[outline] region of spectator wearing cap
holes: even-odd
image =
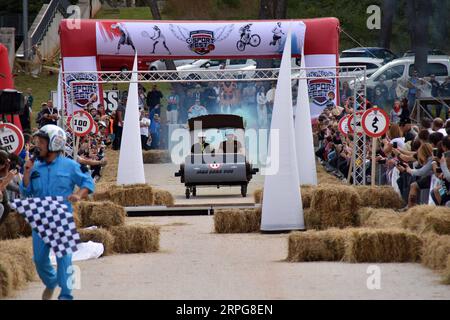
[[[39,128],[40,128],[48,124],[51,124],[56,125],[59,118],[58,112],[56,108],[53,107],[53,102],[49,99],[46,104],[42,104],[42,109],[40,113],[39,122]]]

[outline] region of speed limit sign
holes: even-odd
[[[366,110],[362,118],[362,125],[365,133],[369,136],[373,138],[377,138],[382,136],[388,131],[389,127],[389,118],[386,112],[379,108],[372,108],[370,109]]]
[[[74,112],[70,120],[70,127],[75,135],[81,137],[91,133],[92,130],[94,125],[94,121],[91,115],[87,112],[82,110],[79,110]]]
[[[341,119],[338,124],[338,128],[341,134],[345,136],[347,136],[349,132],[348,120],[349,116],[348,115],[342,118]]]
[[[18,156],[22,150],[24,146],[24,138],[22,133],[20,129],[16,126],[12,124],[8,123],[2,123],[0,126],[0,146],[10,153],[14,153]]]
[[[353,114],[349,116],[348,120],[348,124],[349,132],[353,134],[354,133],[359,134],[357,135],[362,135],[364,131],[362,125],[362,117],[364,113],[363,111],[359,111],[355,113],[355,117]]]

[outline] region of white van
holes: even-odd
[[[380,68],[375,72],[366,80],[366,84],[368,91],[373,90],[375,86],[379,83],[380,79],[384,79],[386,86],[390,88],[393,79],[397,79],[398,83],[403,86],[406,86],[407,81],[411,76],[414,69],[415,71],[414,56],[407,56],[409,57],[404,57],[394,60]],[[427,77],[433,74],[436,76],[436,80],[441,83],[449,76],[450,64],[450,56],[442,56],[428,55],[428,72]]]

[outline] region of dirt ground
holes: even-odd
[[[439,275],[419,264],[377,264],[381,271],[381,290],[371,290],[367,289],[367,269],[370,264],[322,263],[288,263],[283,261],[287,255],[287,235],[237,234],[218,235],[213,233],[213,216],[195,216],[191,217],[170,217],[128,218],[127,223],[150,223],[162,226],[161,239],[161,252],[149,254],[118,255],[76,263],[81,269],[81,289],[73,291],[76,299],[327,299],[450,299],[450,286],[441,285]],[[43,287],[41,283],[37,282],[29,285],[27,289],[20,291],[15,299],[39,299]]]
[[[118,255],[76,263],[81,268],[81,289],[73,291],[76,299],[344,299],[450,299],[450,286],[441,285],[439,275],[419,264],[376,264],[381,270],[381,289],[369,291],[367,284],[369,264],[323,263],[284,263],[287,253],[287,234],[272,235],[254,234],[230,234],[222,235],[213,233],[213,216],[179,217],[127,218],[127,223],[149,223],[161,226],[161,249],[159,253],[146,254]],[[178,170],[176,165],[145,165],[147,183],[174,193],[177,205],[199,205],[209,203],[253,203],[252,191],[262,186],[263,178],[257,175],[249,186],[250,194],[247,198],[241,197],[239,188],[215,188],[199,189],[199,197],[188,200],[184,198],[184,186],[172,174]],[[14,299],[39,299],[44,286],[39,281],[18,292]]]

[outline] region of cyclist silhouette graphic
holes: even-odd
[[[260,36],[256,34],[251,35],[251,29],[252,23],[240,27],[242,28],[239,29],[240,35],[240,39],[236,44],[238,50],[240,51],[244,51],[247,44],[251,46],[254,47],[260,46],[259,45],[261,41]]]

